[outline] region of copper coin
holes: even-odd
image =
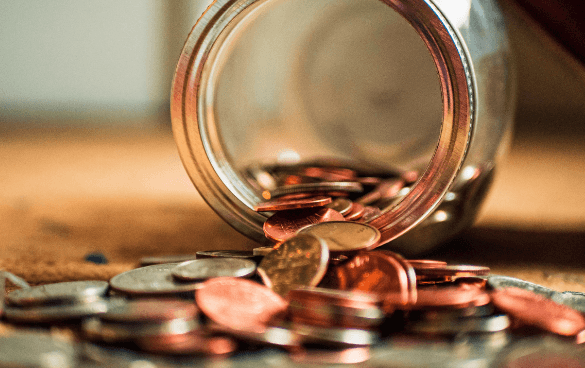
[[[355,252],[361,250],[370,250],[376,248],[379,244],[379,240],[381,236],[380,232],[375,228],[369,225],[355,222],[337,221],[329,221],[308,226],[300,230],[297,234],[310,234],[325,240],[331,253],[342,253]]]
[[[376,293],[380,294],[384,299],[383,307],[386,312],[390,312],[394,310],[395,305],[406,305],[410,304],[412,297],[409,285],[410,282],[408,273],[397,259],[379,252],[365,252],[357,255],[353,258],[345,263],[337,267],[337,276],[340,289],[345,290],[352,290]]]
[[[585,319],[582,314],[564,305],[555,302],[542,296],[530,291],[513,287],[494,290],[491,294],[493,304],[499,309],[525,324],[538,327],[547,331],[561,335],[568,336],[573,336],[578,334],[585,329]]]
[[[408,279],[408,295],[409,297],[408,304],[415,304],[417,300],[417,283],[416,274],[414,269],[411,265],[405,258],[398,254],[387,250],[376,250],[379,252],[395,259],[401,264],[405,271],[407,275]]]
[[[379,334],[373,330],[335,327],[326,327],[294,323],[291,326],[294,331],[303,337],[306,343],[327,344],[337,346],[363,346],[375,344],[379,339]]]
[[[277,242],[286,240],[294,236],[301,229],[307,226],[318,223],[330,221],[343,221],[346,219],[338,212],[328,208],[316,208],[312,209],[281,211],[277,212],[266,220],[263,226],[264,232],[267,238]]]
[[[346,220],[349,221],[355,221],[361,218],[363,215],[365,211],[365,207],[361,204],[354,202],[352,204],[351,211],[344,215]]]
[[[494,315],[483,317],[473,317],[450,319],[440,319],[412,322],[408,324],[406,329],[410,332],[427,334],[454,335],[465,333],[472,333],[497,332],[505,330],[510,326],[510,321],[508,316],[504,315]]]
[[[417,171],[413,170],[408,170],[410,171],[406,171],[401,174],[401,178],[408,184],[411,184],[417,181],[419,177],[419,175]]]
[[[382,213],[380,209],[376,207],[370,206],[365,206],[364,211],[359,219],[359,222],[367,223],[373,220],[378,217]]]
[[[411,306],[413,309],[436,308],[463,308],[473,306],[480,306],[488,304],[490,300],[489,294],[488,294],[477,287],[472,288],[453,286],[447,286],[445,287],[431,287],[419,288],[417,292],[417,301],[415,305]]]
[[[404,186],[404,181],[400,179],[389,179],[383,181],[379,184],[373,190],[361,197],[356,200],[359,204],[367,205],[371,204],[381,199],[391,198],[397,195]]]
[[[284,242],[276,249],[265,256],[258,267],[258,273],[266,285],[280,295],[284,296],[291,290],[300,286],[316,286],[321,280],[326,271],[329,258],[329,251],[325,241],[314,236],[306,234],[300,234]]]
[[[138,339],[136,343],[141,349],[152,353],[176,355],[190,355],[221,356],[229,354],[235,351],[237,347],[236,343],[232,339],[224,337],[210,337],[204,336],[199,332],[195,331],[190,333],[173,336],[158,336]]]
[[[334,182],[339,181],[348,181],[356,179],[356,172],[350,169],[335,168],[329,167],[308,167],[300,171],[300,174],[309,177],[321,179],[321,180]]]
[[[362,192],[363,188],[361,184],[356,182],[329,182],[309,183],[281,186],[270,192],[270,198],[266,199],[274,198],[289,194],[312,192],[323,192],[336,191],[358,193]]]
[[[353,202],[351,200],[344,198],[337,198],[334,200],[325,207],[330,208],[340,213],[345,216],[346,215],[351,211]]]
[[[290,199],[284,200],[279,198],[275,200],[261,203],[253,207],[256,212],[278,211],[289,210],[306,208],[319,207],[333,203],[331,197],[321,196],[314,196],[316,197],[311,197],[296,199]]]
[[[242,340],[248,343],[251,342],[282,347],[285,348],[298,348],[302,342],[301,336],[297,334],[292,330],[284,327],[274,326],[267,326],[261,331],[240,330],[228,327],[228,326],[211,323],[207,326],[211,331],[225,333]]]
[[[407,260],[412,266],[415,270],[418,268],[433,268],[447,266],[447,262],[434,260],[416,259],[414,260]]]
[[[262,331],[269,321],[286,311],[288,304],[283,298],[268,288],[247,279],[221,277],[205,281],[200,289],[196,293],[196,303],[204,314],[216,323],[240,330]]]
[[[459,277],[482,276],[488,276],[490,271],[489,267],[469,265],[445,265],[447,266],[435,267],[422,267],[415,268],[417,275],[421,275],[435,277],[443,277],[447,276],[452,277]]]
[[[117,322],[147,322],[154,323],[178,319],[195,319],[198,315],[198,309],[194,303],[182,300],[164,299],[143,299],[126,301],[128,300],[118,299],[117,302],[111,304],[106,312],[99,317],[103,320]]]

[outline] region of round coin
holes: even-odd
[[[422,267],[415,268],[417,275],[425,276],[430,277],[459,277],[482,276],[488,276],[490,271],[489,267],[469,265],[445,265],[447,266],[433,267]]]
[[[363,187],[359,182],[340,181],[338,182],[329,182],[307,183],[281,186],[270,192],[269,197],[266,199],[274,198],[289,194],[312,192],[313,193],[320,193],[333,191],[348,192],[363,192]]]
[[[353,202],[350,200],[346,198],[337,198],[334,200],[329,204],[325,207],[330,208],[340,213],[345,216],[351,211]]]
[[[100,300],[89,303],[82,303],[67,305],[35,306],[29,307],[6,307],[4,311],[4,316],[9,322],[32,323],[49,323],[83,318],[105,313],[108,309],[108,302],[104,300]]]
[[[262,227],[267,238],[277,242],[284,241],[294,236],[301,229],[307,226],[318,223],[332,221],[344,221],[344,217],[338,212],[328,208],[309,209],[284,211],[279,211],[267,219]]]
[[[328,344],[332,344],[336,346],[365,346],[375,344],[379,339],[379,335],[375,332],[370,330],[347,328],[324,327],[293,323],[292,328],[296,333],[304,337],[304,343]]]
[[[256,263],[248,259],[226,258],[208,258],[184,262],[179,264],[171,270],[172,275],[177,279],[189,281],[206,279],[216,277],[248,277],[255,273],[256,267]]]
[[[250,280],[245,279],[221,277],[205,281],[202,286],[196,293],[196,302],[202,312],[214,322],[235,329],[247,331],[263,331],[268,322],[286,311],[288,304],[283,298],[271,290]]]
[[[21,289],[10,292],[7,296],[8,302],[14,305],[25,306],[42,305],[52,303],[64,303],[89,299],[94,298],[98,298],[106,294],[109,286],[107,282],[103,281],[76,281],[72,282],[66,282],[42,285],[38,286]]]
[[[146,266],[159,264],[174,263],[179,263],[191,260],[195,260],[197,258],[196,255],[170,255],[166,256],[162,256],[144,257],[140,259],[140,266]]]
[[[271,252],[275,249],[274,247],[266,246],[264,247],[258,247],[253,249],[253,252],[254,256],[264,257],[266,255]]]
[[[407,260],[412,266],[415,270],[419,268],[430,268],[447,266],[447,262],[442,261],[432,260],[417,259],[415,260]]]
[[[492,301],[495,306],[515,319],[528,325],[535,326],[547,331],[561,335],[568,336],[573,336],[578,334],[585,329],[585,319],[582,314],[564,305],[555,302],[531,291],[513,287],[507,287],[509,288],[497,289],[491,292]]]
[[[556,291],[537,284],[532,283],[524,280],[512,277],[496,275],[492,275],[488,277],[487,285],[494,289],[500,289],[509,287],[513,287],[522,289],[527,290],[540,295],[546,298],[551,299],[557,293]]]
[[[312,235],[306,234],[300,234],[282,243],[279,247],[265,256],[258,266],[258,273],[265,284],[279,295],[284,296],[291,290],[300,286],[316,286],[322,279],[326,271],[329,258],[329,251],[325,241]]]
[[[569,307],[582,313],[585,313],[585,294],[580,292],[564,291],[566,292],[557,292],[552,296],[552,300],[558,303],[563,304]]]
[[[308,226],[300,230],[297,234],[310,234],[325,240],[331,253],[342,253],[353,252],[361,250],[370,250],[377,247],[381,234],[377,229],[369,225],[355,222],[337,221],[329,221]]]
[[[359,222],[367,223],[373,220],[379,216],[382,213],[380,209],[376,207],[370,206],[365,206],[362,214],[360,218],[359,217]]]
[[[231,339],[224,337],[203,336],[199,331],[194,331],[189,333],[170,336],[154,336],[146,338],[139,338],[136,343],[140,349],[151,353],[175,355],[193,355],[216,356],[222,356],[227,355],[235,351],[237,347],[236,343]]]
[[[139,322],[150,323],[157,323],[177,319],[192,319],[196,318],[198,314],[198,310],[195,304],[184,300],[162,299],[145,299],[131,300],[117,299],[117,303],[112,303],[105,314],[100,316],[100,320],[124,323],[135,323]]]
[[[254,210],[258,212],[278,211],[298,209],[317,207],[324,206],[332,203],[332,198],[325,196],[314,196],[316,197],[311,197],[295,199],[286,199],[286,200],[279,198],[275,200],[271,201],[265,202],[260,203],[254,206]]]
[[[86,321],[82,324],[82,328],[85,335],[89,338],[94,340],[109,342],[135,341],[138,339],[147,337],[168,336],[172,336],[184,334],[198,329],[199,325],[198,321],[190,319],[175,319],[162,322],[144,323],[129,323],[105,321],[99,318],[94,318]]]
[[[479,333],[498,332],[507,329],[510,325],[510,321],[507,315],[493,315],[485,317],[471,317],[455,319],[441,319],[420,321],[407,324],[406,330],[414,333],[433,334],[455,335],[461,333]]]
[[[442,287],[428,286],[430,287],[419,288],[417,292],[417,303],[410,308],[417,309],[440,308],[464,308],[474,306],[479,306],[488,304],[491,301],[489,295],[478,287],[470,287],[450,286]]]
[[[199,288],[201,284],[197,282],[180,282],[175,280],[171,273],[172,269],[178,265],[175,262],[169,264],[155,265],[147,266],[128,271],[113,277],[110,281],[111,288],[122,293],[142,295],[150,295],[173,294],[188,292],[193,291]]]
[[[349,221],[355,221],[361,218],[363,215],[365,211],[365,207],[361,204],[354,202],[353,201],[351,209],[348,213],[344,215],[346,220]]]

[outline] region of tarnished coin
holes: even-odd
[[[196,293],[196,301],[201,311],[214,322],[232,328],[247,331],[263,331],[268,322],[286,311],[288,304],[283,298],[268,288],[246,279],[221,277],[205,281],[202,286]]]
[[[329,251],[325,241],[312,235],[306,234],[300,234],[282,243],[279,247],[264,257],[258,267],[258,273],[265,284],[279,295],[284,296],[291,290],[300,286],[316,286],[321,280],[326,271],[329,258]]]
[[[487,284],[494,289],[500,289],[510,287],[514,287],[530,291],[540,295],[546,298],[550,299],[557,293],[556,291],[537,284],[532,283],[524,280],[512,277],[506,276],[494,275],[490,275],[487,280]]]
[[[295,210],[277,212],[266,220],[263,226],[264,232],[267,238],[279,242],[284,241],[294,236],[301,229],[307,226],[318,223],[332,221],[343,221],[346,219],[338,212],[328,208],[317,208],[313,209]]]
[[[11,291],[7,296],[7,301],[14,305],[25,306],[42,305],[52,303],[65,303],[83,300],[98,298],[106,294],[109,286],[107,282],[103,281],[76,281],[72,282],[66,282],[43,285]]]
[[[258,204],[254,206],[254,210],[258,212],[278,211],[298,209],[318,207],[327,205],[332,203],[332,198],[325,196],[316,196],[304,198],[286,199],[279,198],[272,201],[264,202]]]
[[[266,199],[274,198],[289,194],[312,192],[313,193],[319,193],[335,191],[346,192],[359,193],[363,191],[363,187],[359,182],[342,181],[337,182],[327,182],[309,183],[281,186],[268,193],[263,192],[263,197]]]
[[[146,266],[160,264],[175,263],[179,263],[191,260],[197,259],[197,256],[193,254],[194,255],[174,255],[162,256],[144,257],[140,259],[140,266]]]
[[[83,318],[105,313],[108,309],[108,302],[105,300],[99,300],[88,303],[81,303],[61,305],[37,306],[24,307],[6,306],[4,313],[6,319],[11,322],[30,323],[46,323],[77,319]]]
[[[508,288],[497,289],[491,292],[492,301],[495,306],[515,319],[525,324],[538,327],[550,332],[566,336],[573,336],[578,334],[585,329],[585,317],[580,313],[571,308],[548,299],[531,291],[509,286]]]
[[[410,332],[427,334],[454,335],[462,333],[482,333],[497,332],[505,330],[510,326],[510,321],[507,315],[493,315],[484,317],[472,317],[453,319],[441,319],[420,321],[409,323],[406,328]]]
[[[112,289],[122,293],[144,295],[176,294],[193,291],[199,288],[201,284],[198,282],[182,282],[175,280],[171,273],[172,269],[178,265],[175,263],[169,263],[171,264],[153,265],[134,269],[115,276],[110,281],[110,285]]]
[[[353,203],[352,201],[346,198],[337,198],[327,205],[325,207],[330,208],[340,213],[345,216],[351,211]]]
[[[347,328],[325,327],[308,325],[304,324],[292,323],[291,328],[298,334],[303,336],[305,343],[312,343],[339,346],[365,346],[372,345],[379,340],[379,334],[376,332],[371,330]]]
[[[197,259],[206,258],[232,258],[251,259],[255,257],[252,251],[246,250],[210,250],[206,251],[200,251],[196,252]]]
[[[140,322],[157,323],[177,319],[195,319],[198,315],[198,309],[194,303],[182,300],[172,299],[148,299],[126,300],[117,298],[117,302],[111,304],[106,313],[100,315],[100,319],[106,321],[126,323],[135,323]]]
[[[184,262],[179,264],[171,270],[173,276],[181,280],[189,281],[206,279],[216,277],[247,277],[253,275],[256,269],[256,263],[248,259],[226,258],[208,258]]]
[[[298,234],[310,234],[325,240],[331,253],[342,253],[353,252],[361,250],[371,250],[378,246],[381,235],[379,231],[375,228],[366,224],[354,222],[340,221],[329,221],[308,226],[300,230]]]

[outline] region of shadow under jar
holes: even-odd
[[[187,40],[176,69],[171,100],[171,111],[174,134],[184,166],[201,195],[218,214],[240,232],[260,242],[265,242],[262,226],[268,215],[252,210],[262,199],[262,188],[249,180],[249,171],[270,168],[296,168],[324,164],[350,168],[366,175],[389,177],[407,172],[418,172],[416,179],[397,201],[383,208],[381,214],[369,223],[379,229],[384,243],[405,255],[420,254],[439,244],[471,224],[489,186],[496,163],[509,143],[513,110],[514,84],[510,69],[509,47],[503,18],[495,2],[485,0],[216,0],[198,20]]]

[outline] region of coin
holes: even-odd
[[[415,268],[417,275],[435,277],[458,277],[481,276],[487,276],[490,271],[489,267],[470,265],[445,265],[447,266],[429,267],[422,267]]]
[[[197,259],[206,258],[236,258],[249,259],[256,258],[252,251],[244,250],[210,250],[206,251],[200,251],[196,252]]]
[[[260,203],[254,206],[254,210],[258,212],[278,211],[298,209],[317,207],[324,206],[332,203],[331,197],[323,196],[315,196],[313,197],[302,198],[296,199],[283,199],[279,198],[275,200],[271,201],[265,202]]]
[[[494,316],[480,317],[471,317],[455,319],[439,319],[431,321],[428,320],[410,323],[406,326],[407,331],[418,333],[431,334],[448,334],[471,333],[477,333],[498,332],[507,329],[510,325],[510,321],[507,315],[492,315]]]
[[[524,280],[512,277],[506,276],[494,275],[490,275],[487,280],[487,284],[494,289],[499,289],[509,287],[514,287],[530,291],[543,296],[550,299],[556,294],[556,291],[537,284],[532,283]]]
[[[264,232],[267,238],[278,242],[286,240],[294,236],[301,229],[307,226],[318,223],[330,221],[345,221],[343,215],[331,209],[325,208],[310,209],[281,211],[277,212],[266,220],[263,226]]]
[[[359,222],[367,223],[373,220],[378,217],[382,213],[380,209],[376,207],[370,206],[365,206],[362,215],[359,219]]]
[[[300,230],[297,234],[310,234],[325,240],[330,252],[335,253],[342,253],[353,252],[361,250],[370,250],[376,248],[379,244],[379,240],[381,236],[380,232],[375,228],[366,224],[354,222],[338,221],[329,221],[308,226]]]
[[[386,250],[380,249],[376,251],[392,258],[396,260],[401,264],[403,268],[406,273],[408,282],[407,284],[408,292],[408,302],[407,304],[411,305],[416,303],[417,299],[417,280],[415,270],[407,260],[399,254]]]
[[[266,196],[263,191],[263,197],[266,199],[274,198],[289,194],[310,192],[315,193],[321,193],[334,191],[358,193],[363,191],[363,188],[361,184],[357,182],[340,181],[338,182],[329,182],[307,183],[282,186],[270,191]]]
[[[80,303],[68,305],[56,305],[23,307],[7,306],[4,311],[4,315],[7,320],[11,322],[30,323],[46,323],[77,319],[104,313],[108,310],[108,304],[106,300],[98,300],[88,303]]]
[[[351,259],[336,268],[337,281],[340,289],[378,293],[384,298],[383,308],[385,312],[389,313],[393,311],[397,305],[409,305],[413,299],[410,279],[408,273],[397,259],[391,256],[376,251],[360,253]]]
[[[97,318],[93,318],[87,320],[82,323],[82,329],[85,336],[93,340],[108,342],[135,341],[140,338],[172,335],[170,336],[185,334],[195,330],[200,326],[196,320],[188,319],[176,319],[147,323],[127,323],[107,321]]]
[[[431,268],[447,266],[447,262],[442,261],[430,260],[417,259],[415,260],[407,260],[412,266],[415,270],[419,268]]]
[[[552,295],[552,300],[558,303],[563,304],[569,307],[582,313],[585,313],[585,294],[578,292],[567,291],[562,293],[558,292]]]
[[[174,262],[169,264],[155,265],[147,266],[128,271],[115,276],[110,281],[111,288],[119,292],[130,294],[143,295],[175,294],[180,293],[193,291],[200,287],[200,283],[196,282],[180,282],[175,280],[172,275],[171,270],[178,265]]]
[[[194,303],[182,300],[172,299],[149,299],[127,300],[119,298],[116,302],[112,303],[112,299],[109,300],[111,304],[106,313],[100,315],[100,319],[105,321],[129,323],[145,322],[156,323],[176,319],[195,319],[198,315],[198,309]]]
[[[355,221],[361,218],[363,215],[365,211],[365,207],[361,204],[354,202],[353,201],[351,209],[348,213],[344,215],[346,220],[349,221]]]
[[[275,249],[274,247],[266,246],[264,247],[258,247],[253,249],[253,252],[254,256],[264,257],[266,255]]]
[[[525,324],[538,327],[547,331],[561,335],[568,336],[573,336],[578,334],[585,329],[585,319],[582,314],[564,305],[555,302],[531,291],[513,287],[493,290],[491,294],[493,304],[499,309]]]
[[[346,346],[365,346],[375,344],[379,339],[379,334],[371,330],[348,328],[325,327],[308,325],[304,324],[292,323],[291,328],[298,334],[304,338],[305,343],[330,344],[337,346],[343,345]]]
[[[214,336],[204,336],[200,333],[195,331],[190,333],[170,337],[164,336],[158,336],[138,339],[136,343],[141,349],[152,353],[178,355],[189,355],[220,356],[228,355],[235,351],[237,346],[233,340],[226,337]]]
[[[13,305],[26,306],[41,305],[51,303],[63,303],[70,302],[92,298],[98,298],[104,295],[107,291],[109,286],[107,282],[103,281],[76,281],[68,282],[56,283],[15,290],[11,292],[7,295],[7,301]]]
[[[258,273],[265,284],[279,295],[284,296],[291,290],[300,286],[316,286],[321,280],[326,271],[329,258],[329,251],[325,241],[312,235],[306,234],[300,234],[282,243],[279,247],[265,256],[258,266]]]
[[[249,343],[250,342],[287,348],[298,348],[302,341],[301,336],[296,333],[292,330],[284,327],[274,326],[265,326],[261,331],[243,330],[234,329],[224,325],[212,324],[208,328],[215,332],[220,332],[225,333]]]
[[[172,255],[162,256],[144,257],[140,259],[140,266],[146,266],[159,264],[174,263],[179,263],[191,260],[195,260],[198,256],[194,255]]]
[[[340,213],[345,216],[351,211],[353,203],[352,201],[346,198],[337,198],[330,203],[325,206],[328,208],[330,208]]]
[[[214,322],[232,328],[247,331],[262,331],[269,321],[286,311],[288,304],[283,298],[268,288],[246,279],[221,277],[205,281],[202,286],[196,293],[196,302],[202,312]]]
[[[321,179],[321,180],[326,181],[334,182],[339,181],[350,181],[356,179],[356,173],[354,170],[341,168],[327,167],[307,167],[300,171],[299,173],[304,176]]]
[[[398,194],[400,190],[404,187],[404,181],[400,179],[389,179],[383,181],[377,185],[374,189],[363,196],[357,199],[356,198],[356,202],[364,205],[369,205],[381,199],[385,199],[392,198]]]
[[[179,264],[171,270],[171,274],[178,279],[188,281],[206,279],[216,277],[249,277],[256,271],[256,263],[248,259],[226,258],[208,258],[184,262]]]
[[[412,309],[431,308],[463,308],[473,306],[479,306],[487,304],[490,302],[490,298],[489,294],[476,287],[472,288],[456,286],[437,287],[430,286],[432,287],[419,288],[417,291],[417,303],[411,306]]]

